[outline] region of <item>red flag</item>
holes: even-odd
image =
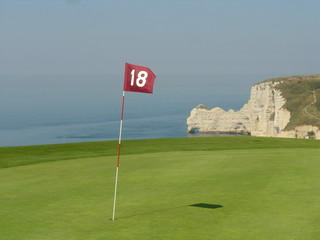
[[[156,76],[155,75],[149,68],[132,64],[126,63],[125,67],[124,86],[123,90],[126,91],[136,92],[149,93],[153,93],[153,87]]]

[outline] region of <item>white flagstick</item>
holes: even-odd
[[[117,194],[118,176],[120,162],[120,158],[122,134],[122,127],[124,111],[124,107],[125,91],[123,91],[122,100],[122,108],[120,122],[119,140],[118,147],[118,156],[117,163],[116,174],[115,185],[114,196],[113,211],[112,220],[115,220],[116,201]]]

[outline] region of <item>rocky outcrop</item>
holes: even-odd
[[[226,111],[218,107],[211,109],[202,104],[193,109],[187,120],[188,129],[187,130],[188,133],[198,132],[207,133],[234,133],[245,134],[255,136],[284,137],[303,138],[313,138],[320,139],[320,131],[318,127],[312,126],[299,126],[289,131],[285,129],[290,120],[290,112],[283,107],[286,101],[280,90],[275,87],[282,82],[267,81],[256,84],[252,87],[249,101],[238,111],[231,110]]]

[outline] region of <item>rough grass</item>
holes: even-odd
[[[308,110],[308,112],[318,117],[319,119],[320,117],[320,90],[319,88],[316,92],[316,94],[317,102],[309,107]],[[312,100],[313,102],[313,99]]]
[[[116,216],[117,221],[111,221],[116,153],[116,142],[106,142],[24,147],[0,148],[0,161],[4,161],[7,167],[0,169],[1,208],[0,215],[0,235],[2,240],[47,239],[81,240],[128,239],[138,240],[151,239],[204,239],[231,240],[235,239],[312,240],[317,239],[320,233],[320,186],[318,182],[320,175],[320,141],[311,140],[242,137],[223,137],[219,138],[164,139],[124,141],[120,170],[118,201]],[[27,156],[19,165],[18,159]],[[15,167],[10,164],[10,159],[14,159]]]

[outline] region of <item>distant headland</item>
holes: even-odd
[[[320,139],[320,75],[304,75],[300,76],[283,77],[270,79],[257,83],[252,87],[249,101],[238,111],[230,110],[226,111],[218,107],[210,109],[202,103],[192,110],[187,120],[188,127],[187,132],[190,133],[198,132],[203,133],[230,133],[257,136],[277,137],[298,138]]]

